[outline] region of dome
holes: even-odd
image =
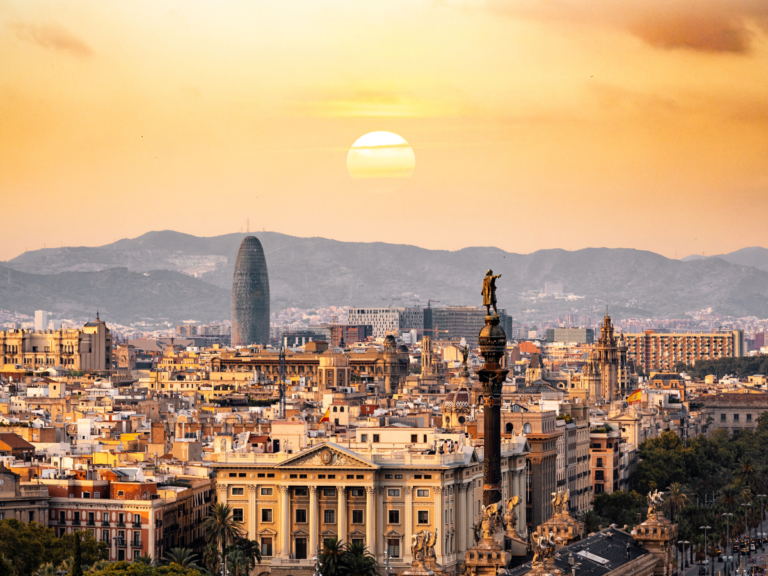
[[[408,348],[404,345],[400,345],[397,350],[401,353],[409,353],[409,352]]]
[[[462,386],[452,393],[447,395],[442,405],[442,412],[448,412],[457,411],[461,412],[469,410],[471,403],[470,392],[466,387]]]
[[[395,345],[396,341],[393,335],[390,334],[386,336],[384,340],[385,344]]]

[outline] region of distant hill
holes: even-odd
[[[439,300],[442,304],[479,305],[481,280],[488,267],[504,276],[498,283],[499,304],[517,317],[525,310],[544,312],[603,310],[608,303],[614,316],[682,316],[687,312],[709,307],[727,315],[768,317],[768,271],[720,257],[679,261],[641,250],[593,248],[572,252],[555,249],[521,255],[490,247],[475,247],[454,251],[429,250],[408,245],[343,242],[320,238],[300,238],[272,232],[254,233],[264,246],[269,272],[273,312],[292,305],[304,308],[332,305],[412,305],[415,298]],[[234,261],[244,233],[205,238],[169,231],[158,231],[100,247],[56,248],[28,252],[1,265],[16,272],[33,290],[16,283],[17,291],[4,287],[4,271],[0,269],[0,307],[29,311],[35,308],[93,310],[98,301],[108,305],[118,323],[141,316],[186,319],[228,318]],[[566,291],[586,298],[574,301],[531,301],[528,291],[541,291],[548,281],[563,283]]]
[[[768,249],[760,247],[748,247],[726,254],[712,256],[708,257],[700,255],[690,255],[682,260],[689,261],[710,258],[718,258],[734,264],[753,267],[764,271],[768,271]]]

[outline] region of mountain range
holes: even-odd
[[[768,317],[768,249],[748,248],[725,255],[674,260],[651,252],[631,249],[592,248],[574,251],[552,249],[521,255],[491,247],[473,247],[455,251],[431,250],[400,244],[343,242],[321,238],[302,238],[271,232],[253,233],[264,246],[269,271],[272,312],[291,307],[310,308],[333,305],[378,306],[408,306],[431,299],[445,305],[479,305],[482,278],[489,267],[504,276],[497,282],[499,305],[514,316],[567,312],[576,307],[580,313],[599,313],[607,304],[615,317],[683,317],[686,313],[706,308],[728,315]],[[98,309],[105,320],[126,324],[145,318],[208,321],[229,319],[231,286],[237,250],[246,233],[201,237],[170,231],[157,231],[99,247],[50,248],[26,252],[0,265],[0,308],[30,314],[36,309],[45,309],[65,318],[92,317]],[[535,298],[547,282],[563,282],[565,291],[583,297],[574,301]]]

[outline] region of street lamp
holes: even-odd
[[[729,572],[730,564],[729,559],[728,548],[730,544],[730,539],[729,524],[730,518],[734,515],[731,513],[723,513],[722,516],[726,517],[727,527],[727,537],[725,550],[726,566],[726,576],[728,576]]]
[[[705,540],[704,559],[705,564],[707,560],[708,546],[708,530],[712,528],[709,526],[702,526],[699,528],[705,531]]]
[[[678,544],[682,546],[683,558],[683,568],[687,568],[689,565],[687,557],[685,551],[685,547],[686,545],[690,545],[690,541],[684,541],[680,540],[682,541],[678,541]]]

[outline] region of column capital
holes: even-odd
[[[377,487],[373,486],[366,486],[365,489],[367,493],[371,495],[375,495],[377,492]]]
[[[254,494],[257,492],[258,487],[255,485],[248,485],[248,489],[249,493]]]
[[[281,486],[277,486],[278,491],[282,494],[286,494],[288,492],[289,488],[290,487],[283,485],[279,485]]]
[[[438,494],[441,494],[446,491],[446,488],[443,486],[436,486],[432,488],[435,490],[434,491]]]
[[[316,493],[318,489],[317,486],[316,486],[313,485],[308,487],[311,494],[315,494]]]
[[[336,489],[339,494],[342,495],[345,493],[346,489],[346,487],[344,486],[337,486]]]
[[[218,484],[218,482],[216,487],[218,492],[226,492],[227,488],[227,486],[223,484]]]
[[[458,492],[465,492],[469,490],[469,484],[465,483],[456,484]]]

